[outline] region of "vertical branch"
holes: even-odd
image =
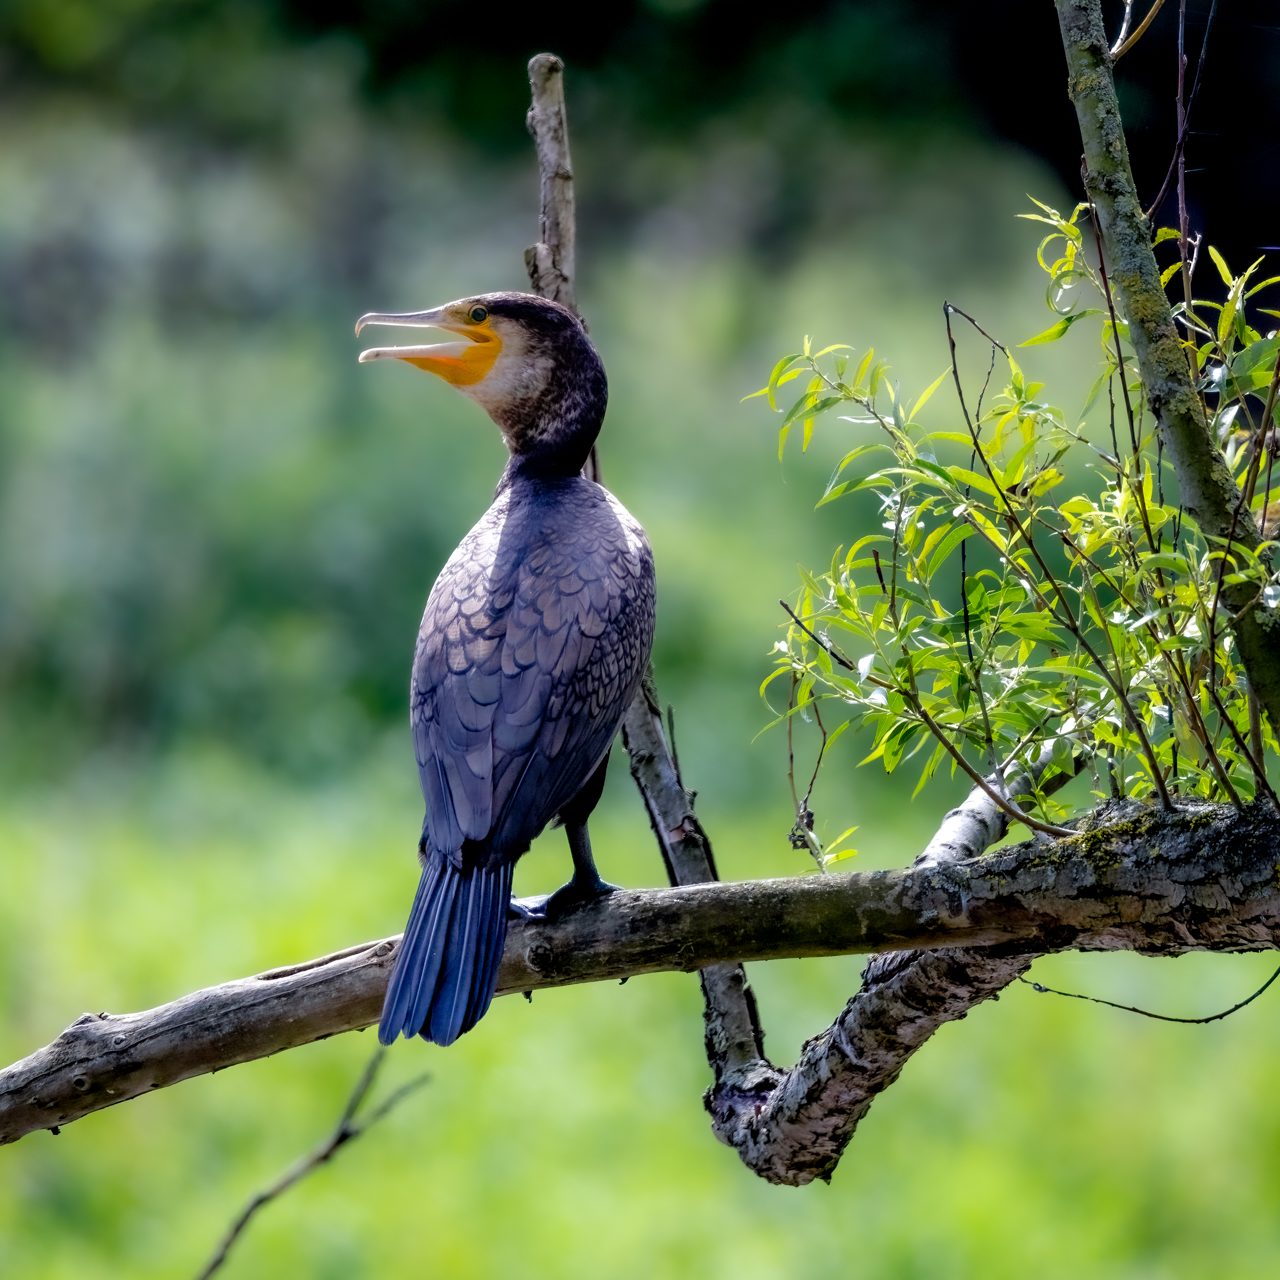
[[[535,143],[540,173],[540,240],[526,251],[525,259],[534,292],[577,310],[574,287],[575,225],[573,183],[563,82],[564,62],[553,54],[537,54],[528,64],[532,101],[526,122]],[[710,841],[693,811],[693,797],[685,788],[663,727],[651,669],[624,718],[622,734],[633,777],[642,798],[671,883],[679,885],[718,879]],[[763,1035],[754,998],[742,964],[721,964],[699,971],[705,1004],[705,1047],[717,1087],[731,1075],[742,1088],[744,1076],[771,1078],[772,1069],[763,1059]],[[584,472],[598,481],[599,471],[594,448]]]
[[[576,224],[572,165],[570,155],[563,80],[564,64],[555,54],[537,54],[528,65],[532,102],[525,121],[536,147],[540,179],[540,211],[539,240],[525,250],[525,262],[533,292],[578,311],[574,289]]]
[[[1150,228],[1137,197],[1111,71],[1099,0],[1055,0],[1069,76],[1069,92],[1075,107],[1084,150],[1086,190],[1096,210],[1111,269],[1111,280],[1121,311],[1129,323],[1131,340],[1161,444],[1176,473],[1182,503],[1212,544],[1240,547],[1248,557],[1258,553],[1260,538],[1251,513],[1238,511],[1238,490],[1230,470],[1211,433],[1163,287],[1151,245]],[[1223,600],[1231,614],[1230,623],[1250,685],[1273,725],[1280,726],[1280,612],[1260,602],[1255,584],[1242,577],[1224,589]],[[1236,565],[1241,557],[1228,552]]]

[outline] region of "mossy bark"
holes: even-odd
[[[1257,550],[1261,537],[1211,433],[1159,274],[1151,243],[1151,231],[1135,187],[1114,84],[1099,0],[1055,0],[1069,76],[1068,88],[1077,116],[1084,152],[1084,183],[1096,211],[1118,309],[1129,323],[1130,338],[1164,450],[1176,473],[1183,505],[1206,535],[1249,552]],[[1250,685],[1274,727],[1280,732],[1280,612],[1259,602],[1254,586],[1225,583],[1222,593]]]

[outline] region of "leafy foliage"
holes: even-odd
[[[919,765],[918,793],[944,763],[1009,793],[1010,814],[1043,827],[1022,810],[1024,797],[1053,822],[1066,812],[1049,795],[1063,779],[1087,767],[1096,794],[1160,799],[1189,796],[1240,803],[1267,792],[1266,753],[1276,749],[1275,731],[1253,706],[1221,599],[1224,584],[1247,583],[1269,605],[1280,595],[1280,577],[1269,564],[1269,542],[1256,552],[1205,537],[1171,494],[1124,319],[1115,310],[1105,272],[1085,250],[1085,205],[1066,216],[1040,203],[1027,217],[1051,228],[1036,249],[1054,322],[1021,345],[1039,347],[1091,329],[1100,343],[1100,372],[1075,415],[1050,402],[1009,350],[961,310],[945,307],[953,365],[913,400],[905,400],[876,351],[811,345],[778,361],[760,395],[781,415],[779,450],[797,429],[807,451],[818,420],[831,414],[861,435],[835,467],[818,505],[869,490],[879,504],[880,528],[836,550],[825,573],[802,571],[802,589],[765,687],[790,685],[785,717],[818,717],[824,748],[851,723],[870,728],[873,745],[864,760],[892,772],[910,760]],[[1196,249],[1165,230],[1155,240],[1179,250],[1163,279],[1187,283],[1176,312],[1212,426],[1238,484],[1240,521],[1253,517],[1269,538],[1276,536],[1277,335],[1253,323],[1254,299],[1280,277],[1258,278],[1260,261],[1236,277],[1212,247],[1207,253],[1226,291],[1221,301],[1192,297]],[[962,320],[987,343],[990,364],[976,398],[965,388],[953,325]],[[950,376],[959,418],[940,430],[923,422],[921,413]],[[837,855],[813,838],[807,801],[798,805],[798,831],[823,866]],[[850,712],[830,736],[819,718],[826,703]]]

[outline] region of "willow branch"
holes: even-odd
[[[1126,319],[1143,383],[1164,451],[1176,473],[1183,503],[1201,530],[1219,545],[1256,553],[1261,540],[1250,511],[1242,509],[1234,479],[1212,435],[1164,292],[1151,245],[1150,228],[1135,189],[1113,81],[1099,0],[1055,0],[1069,73],[1069,92],[1076,109],[1084,151],[1084,185],[1096,211],[1107,255],[1111,282]],[[1280,730],[1280,611],[1264,606],[1250,582],[1233,582],[1222,591],[1239,651],[1251,688],[1274,725]]]

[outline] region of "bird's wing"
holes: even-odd
[[[501,667],[507,608],[487,587],[493,558],[467,553],[480,550],[472,532],[445,565],[429,596],[420,628],[411,684],[411,722],[426,811],[424,836],[431,848],[458,861],[464,840],[482,840],[490,830],[492,810],[492,734],[503,682]]]
[[[592,523],[571,554],[552,557],[552,574],[529,582],[513,604],[504,669],[503,695],[494,732],[494,818],[492,840],[495,848],[522,848],[578,793],[604,757],[647,663],[653,628],[653,577],[647,547],[627,540],[626,531],[611,520]]]
[[[435,585],[424,616],[413,678],[412,719],[427,813],[424,831],[430,847],[460,859],[464,841],[475,855],[516,856],[583,786],[607,750],[647,661],[653,626],[653,576],[647,546],[605,505],[600,519],[574,523],[522,544],[520,558],[505,572],[502,556],[476,556],[465,540]]]

